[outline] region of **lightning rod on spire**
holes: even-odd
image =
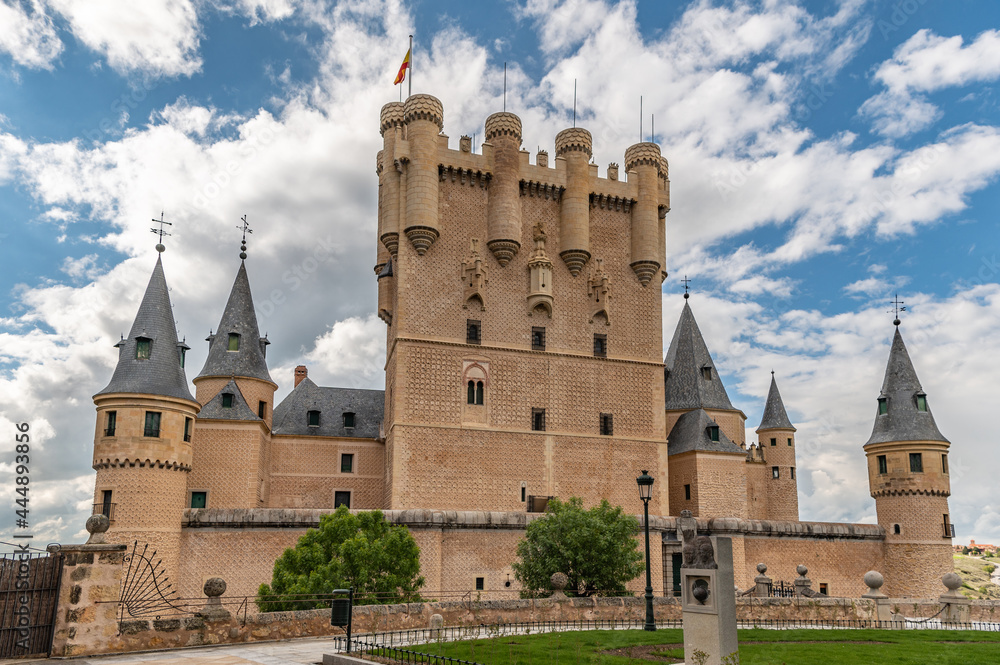
[[[907,311],[905,306],[903,306],[904,302],[898,299],[898,292],[891,303],[894,308],[889,312],[894,314],[894,319],[893,324],[898,327],[901,323],[899,316],[900,313]]]
[[[158,220],[153,217],[152,221],[159,224],[159,229],[151,228],[151,232],[158,235],[159,241],[155,247],[156,251],[160,253],[165,252],[165,246],[162,241],[164,236],[170,236],[171,234],[166,232],[163,228],[164,225],[172,225],[172,223],[164,221],[164,213],[161,209],[161,216]]]
[[[241,260],[245,260],[247,258],[246,249],[246,237],[248,233],[252,234],[253,232],[248,223],[246,214],[241,218],[242,224],[237,226],[243,232],[241,244],[241,249],[240,256]]]

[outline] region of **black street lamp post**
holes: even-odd
[[[649,518],[648,505],[651,495],[654,478],[648,475],[647,470],[643,470],[641,476],[637,478],[640,495],[644,505],[645,544],[646,554],[646,587],[645,591],[646,611],[644,630],[651,631],[656,631],[653,609],[653,597],[651,579],[649,535]]]

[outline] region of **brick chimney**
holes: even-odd
[[[297,387],[301,381],[308,377],[307,367],[304,365],[300,365],[295,368],[294,375],[294,387]]]

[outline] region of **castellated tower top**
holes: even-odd
[[[658,144],[650,142],[643,142],[632,145],[625,151],[625,172],[633,171],[637,165],[649,165],[661,170],[665,161],[662,157],[660,148]]]
[[[522,127],[520,118],[515,114],[507,112],[499,112],[491,115],[486,119],[485,126],[485,140],[488,142],[499,135],[513,136],[520,144],[522,137]]]
[[[403,121],[408,124],[414,120],[425,120],[433,122],[438,125],[439,129],[443,131],[443,106],[440,100],[433,96],[428,94],[416,94],[409,97],[403,104]]]
[[[592,135],[588,130],[576,127],[565,129],[558,133],[555,139],[556,156],[560,156],[570,151],[580,151],[586,154],[588,158],[592,156]]]
[[[384,135],[387,130],[393,127],[403,125],[404,109],[404,104],[400,102],[390,102],[383,106],[380,113],[380,134]]]

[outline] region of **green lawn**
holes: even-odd
[[[969,631],[811,630],[779,630],[752,629],[739,631],[741,665],[810,665],[832,663],[839,665],[963,665],[1000,663],[1000,633]],[[623,665],[627,663],[676,662],[683,657],[682,633],[678,628],[655,631],[587,631],[498,637],[494,639],[421,645],[409,648],[415,651],[438,654],[488,665],[567,665],[590,664]]]

